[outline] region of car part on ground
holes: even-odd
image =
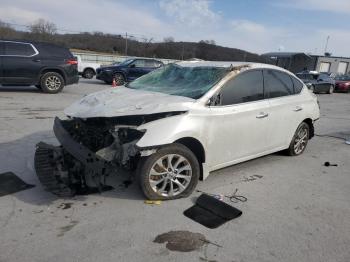
[[[2,63],[0,75],[0,84],[7,86],[28,86],[33,85],[43,92],[53,94],[60,92],[65,86],[77,83],[79,79],[77,67],[77,60],[68,49],[58,46],[52,44],[36,42],[8,41],[0,40],[0,63]]]
[[[106,184],[106,176],[117,175],[124,170],[135,171],[141,188],[148,199],[172,199],[188,196],[194,189],[199,179],[205,179],[212,171],[278,151],[287,149],[290,155],[299,155],[304,151],[308,141],[314,134],[313,124],[319,117],[319,109],[316,96],[308,91],[303,83],[289,72],[274,66],[253,63],[213,62],[200,61],[198,62],[182,62],[175,65],[168,65],[137,79],[125,87],[110,89],[86,96],[69,107],[65,110],[66,120],[55,119],[54,132],[61,145],[57,147],[39,144],[37,149],[36,168],[39,176],[48,174],[50,183],[46,187],[57,193],[61,187],[64,195],[68,188],[72,193],[89,188],[103,188]],[[57,179],[55,185],[50,184],[53,178]],[[54,169],[47,168],[48,162]],[[41,179],[44,184],[48,181]]]
[[[231,206],[220,200],[216,199],[216,198],[206,194],[201,194],[197,199],[195,205],[188,209],[184,211],[184,215],[189,218],[201,224],[206,227],[213,229],[218,227],[229,221],[242,215],[242,211],[236,208]]]

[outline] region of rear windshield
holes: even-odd
[[[169,64],[139,78],[127,85],[127,88],[144,90],[169,94],[172,95],[183,96],[195,99],[200,98],[228,73],[229,69],[220,67],[183,67],[176,64]]]

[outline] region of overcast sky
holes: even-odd
[[[58,28],[75,31],[102,31],[108,33],[122,34],[126,32],[137,37],[152,38],[156,41],[161,41],[164,37],[173,36],[176,41],[184,41],[215,40],[217,44],[225,46],[238,48],[253,52],[260,53],[275,51],[299,51],[323,54],[327,36],[330,36],[328,51],[339,56],[350,56],[350,25],[349,21],[350,9],[350,0],[219,0],[59,0],[55,1],[43,0],[1,0],[0,7],[0,19],[6,22],[21,24],[29,24],[39,18],[43,18],[54,22]]]

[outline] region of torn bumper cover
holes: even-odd
[[[103,127],[101,127],[101,122],[85,121],[81,119],[61,120],[56,117],[54,121],[53,130],[57,139],[61,145],[55,146],[41,142],[37,144],[35,155],[35,167],[38,178],[46,190],[60,196],[71,196],[78,192],[90,191],[91,188],[96,188],[100,190],[106,185],[106,176],[113,172],[117,171],[119,167],[128,169],[133,166],[133,160],[138,157],[139,152],[136,146],[136,143],[142,135],[136,130],[124,125],[122,126],[103,120]]]

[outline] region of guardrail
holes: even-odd
[[[111,64],[115,62],[121,62],[127,59],[132,58],[137,58],[134,56],[124,56],[109,54],[111,55],[106,54],[90,53],[81,52],[77,52],[73,51],[73,55],[78,55],[80,56],[82,61],[87,62],[97,63],[102,65],[106,65]],[[179,60],[168,59],[154,58],[161,61],[165,64],[171,63],[179,61]],[[142,58],[150,58],[148,57],[139,57]]]

